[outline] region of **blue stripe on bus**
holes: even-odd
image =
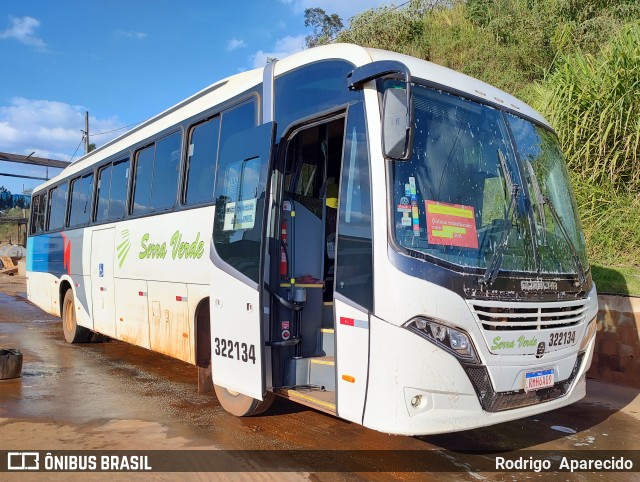
[[[61,233],[53,233],[35,236],[28,238],[27,245],[27,271],[36,272],[45,272],[60,276],[68,271],[64,267],[64,240]]]

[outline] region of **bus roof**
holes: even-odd
[[[337,43],[301,51],[278,61],[275,68],[275,77],[301,66],[322,60],[333,59],[344,59],[358,66],[380,60],[396,60],[405,64],[409,69],[413,78],[419,79],[481,99],[511,109],[548,126],[550,125],[538,112],[517,98],[491,85],[461,73],[436,64],[409,56],[384,50],[366,48],[350,44]],[[122,150],[199,113],[246,91],[262,82],[264,68],[258,68],[231,76],[213,84],[137,126],[102,146],[76,160],[55,177],[37,187],[35,192],[57,182],[60,178],[69,176],[122,151]]]

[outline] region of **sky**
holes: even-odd
[[[85,111],[89,112],[90,140],[100,146],[135,125],[157,114],[218,80],[242,71],[263,66],[267,57],[283,58],[304,48],[304,38],[313,32],[304,26],[304,8],[319,7],[329,14],[337,13],[347,26],[348,19],[358,12],[392,3],[387,0],[245,0],[227,1],[193,0],[182,2],[171,0],[63,0],[0,0],[0,152],[27,155],[62,160],[74,160],[83,154],[82,135]],[[9,177],[1,174],[47,175],[43,170],[25,165],[0,162],[0,183],[16,194],[41,182]],[[48,176],[55,175],[59,170],[49,169]]]

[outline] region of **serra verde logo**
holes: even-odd
[[[517,340],[502,340],[500,336],[495,337],[492,341],[491,351],[501,350],[506,349],[512,349],[516,347],[520,348],[533,347],[537,346],[537,340],[535,336],[529,340],[525,336],[521,335]]]
[[[197,233],[195,240],[191,241],[189,240],[183,241],[183,235],[178,229],[171,237],[169,242],[149,242],[150,238],[149,233],[145,233],[142,237],[140,243],[141,250],[138,254],[139,259],[165,259],[169,252],[172,259],[200,259],[204,253],[204,241],[200,241],[200,232]],[[121,242],[117,247],[118,264],[122,268],[131,247],[130,233],[129,230],[124,230],[120,233],[121,237]]]
[[[204,242],[200,240],[200,233],[198,232],[196,238],[193,242],[182,241],[182,234],[178,229],[172,236],[169,242],[169,247],[172,259],[197,259],[201,258],[204,252]],[[137,256],[141,259],[165,259],[168,252],[167,242],[157,243],[148,243],[150,236],[147,232],[141,239],[141,250]]]

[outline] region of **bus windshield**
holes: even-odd
[[[501,253],[496,270],[557,274],[580,272],[586,264],[585,245],[563,158],[554,135],[528,121],[486,105],[435,89],[413,85],[413,121],[414,134],[411,158],[407,161],[389,161],[392,193],[392,232],[398,245],[414,255],[433,257],[464,268],[487,270],[492,263],[496,265],[496,252]]]

